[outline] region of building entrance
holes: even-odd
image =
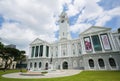
[[[68,63],[67,62],[63,62],[63,66],[62,64],[63,68],[64,69],[68,69]]]

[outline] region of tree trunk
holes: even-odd
[[[8,65],[10,70],[10,67],[11,63],[12,65],[12,59],[10,58],[5,61],[4,73],[8,67]],[[10,60],[10,63],[7,62]]]

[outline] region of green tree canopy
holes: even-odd
[[[5,62],[5,69],[10,65],[6,63],[8,62],[8,60],[12,61],[10,62],[11,64],[13,60],[18,61],[16,62],[21,61],[25,61],[26,59],[25,51],[22,50],[21,52],[19,49],[6,47],[5,48],[4,43],[3,45],[0,41],[0,56]]]

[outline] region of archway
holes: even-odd
[[[68,69],[68,64],[65,60],[65,62],[63,62],[62,67],[64,69]]]
[[[30,63],[30,68],[32,68],[32,63]]]
[[[45,70],[48,70],[48,63],[46,63],[45,66]]]
[[[34,66],[34,68],[37,68],[37,63],[35,61]]]
[[[89,59],[89,62],[88,60],[90,68],[94,68],[94,63],[93,59]]]
[[[109,58],[109,63],[112,68],[116,68],[116,64],[114,59],[113,58]]]
[[[104,62],[102,58],[98,59],[98,61],[100,68],[104,68],[105,66]]]
[[[42,64],[43,63],[39,62],[39,68],[41,68]]]

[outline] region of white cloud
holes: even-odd
[[[79,17],[76,23],[70,27],[72,29],[70,29],[73,33],[77,32],[81,32],[83,31],[92,25],[93,24],[87,23],[83,23],[86,19],[90,21],[91,20],[95,20],[96,22],[95,26],[96,25],[105,26],[103,25],[113,17],[119,15],[120,11],[120,8],[118,7],[108,11],[105,11],[96,3],[100,1],[101,0],[74,0],[74,4],[70,4],[72,0],[51,0],[53,1],[47,0],[0,0],[0,15],[1,13],[5,20],[0,30],[0,35],[2,39],[3,37],[4,42],[8,44],[12,43],[17,45],[20,49],[28,49],[28,45],[36,38],[39,37],[40,39],[52,41],[56,40],[58,38],[55,38],[55,33],[53,33],[59,29],[58,26],[55,25],[56,20],[57,20],[59,15],[62,11],[62,8],[65,3],[68,5],[68,10],[67,12],[69,17],[72,16],[73,16],[80,12],[83,7],[85,7],[85,8],[82,12],[82,13]],[[14,22],[10,23],[8,21],[10,20],[16,21],[18,22]],[[52,16],[56,15],[55,16],[55,17]]]
[[[4,23],[1,30],[0,29],[0,34],[3,40],[9,44],[12,44],[10,43],[18,45],[21,47],[27,47],[25,45],[29,44],[26,42],[29,42],[34,39],[36,38],[36,36],[33,31],[32,31],[29,29],[23,30],[25,29],[20,29],[21,25],[20,25],[16,23]]]
[[[82,32],[91,26],[91,24],[76,24],[72,26],[71,25],[70,31],[73,31],[71,32],[76,33],[77,31],[78,34]]]
[[[120,16],[120,7],[117,7],[113,9],[108,11],[108,14],[112,16]]]
[[[74,5],[73,4],[74,9],[76,10],[78,11],[75,11],[77,15],[77,12],[79,12],[81,8],[85,7],[86,8],[82,11],[82,15],[81,13],[80,15],[76,23],[76,24],[71,27],[71,31],[74,33],[77,32],[81,32],[85,30],[87,28],[88,28],[94,24],[90,23],[85,22],[86,20],[89,21],[94,21],[96,26],[103,26],[105,25],[107,21],[109,21],[115,16],[120,16],[119,12],[120,14],[120,7],[117,7],[112,9],[108,11],[102,10],[104,9],[100,6],[99,6],[97,2],[101,1],[99,0],[90,0],[92,1],[86,0],[75,0]],[[73,9],[72,7],[70,10],[67,11],[68,12],[74,13],[75,14],[71,9]]]
[[[59,6],[57,6],[62,4],[57,3],[60,1],[53,0],[55,1],[43,0],[22,0],[24,1],[18,0],[1,0],[0,3],[0,14],[2,14],[5,20],[5,22],[3,24],[1,29],[0,30],[0,34],[3,41],[7,44],[16,44],[18,48],[23,49],[23,48],[28,49],[25,47],[28,47],[29,43],[30,43],[37,37],[41,38],[39,39],[49,40],[49,42],[56,40],[54,32],[58,30],[58,28],[55,24],[55,18],[53,17],[54,13],[60,13],[61,10],[62,12],[62,8]],[[13,22],[11,23],[7,22],[10,20],[16,21],[18,22]]]
[[[105,11],[100,15],[99,14],[99,18],[96,20],[96,24],[94,25],[104,26],[106,22],[110,20],[114,17],[116,16],[120,16],[119,12],[120,14],[120,7],[116,7],[118,8],[111,9],[113,10]]]

